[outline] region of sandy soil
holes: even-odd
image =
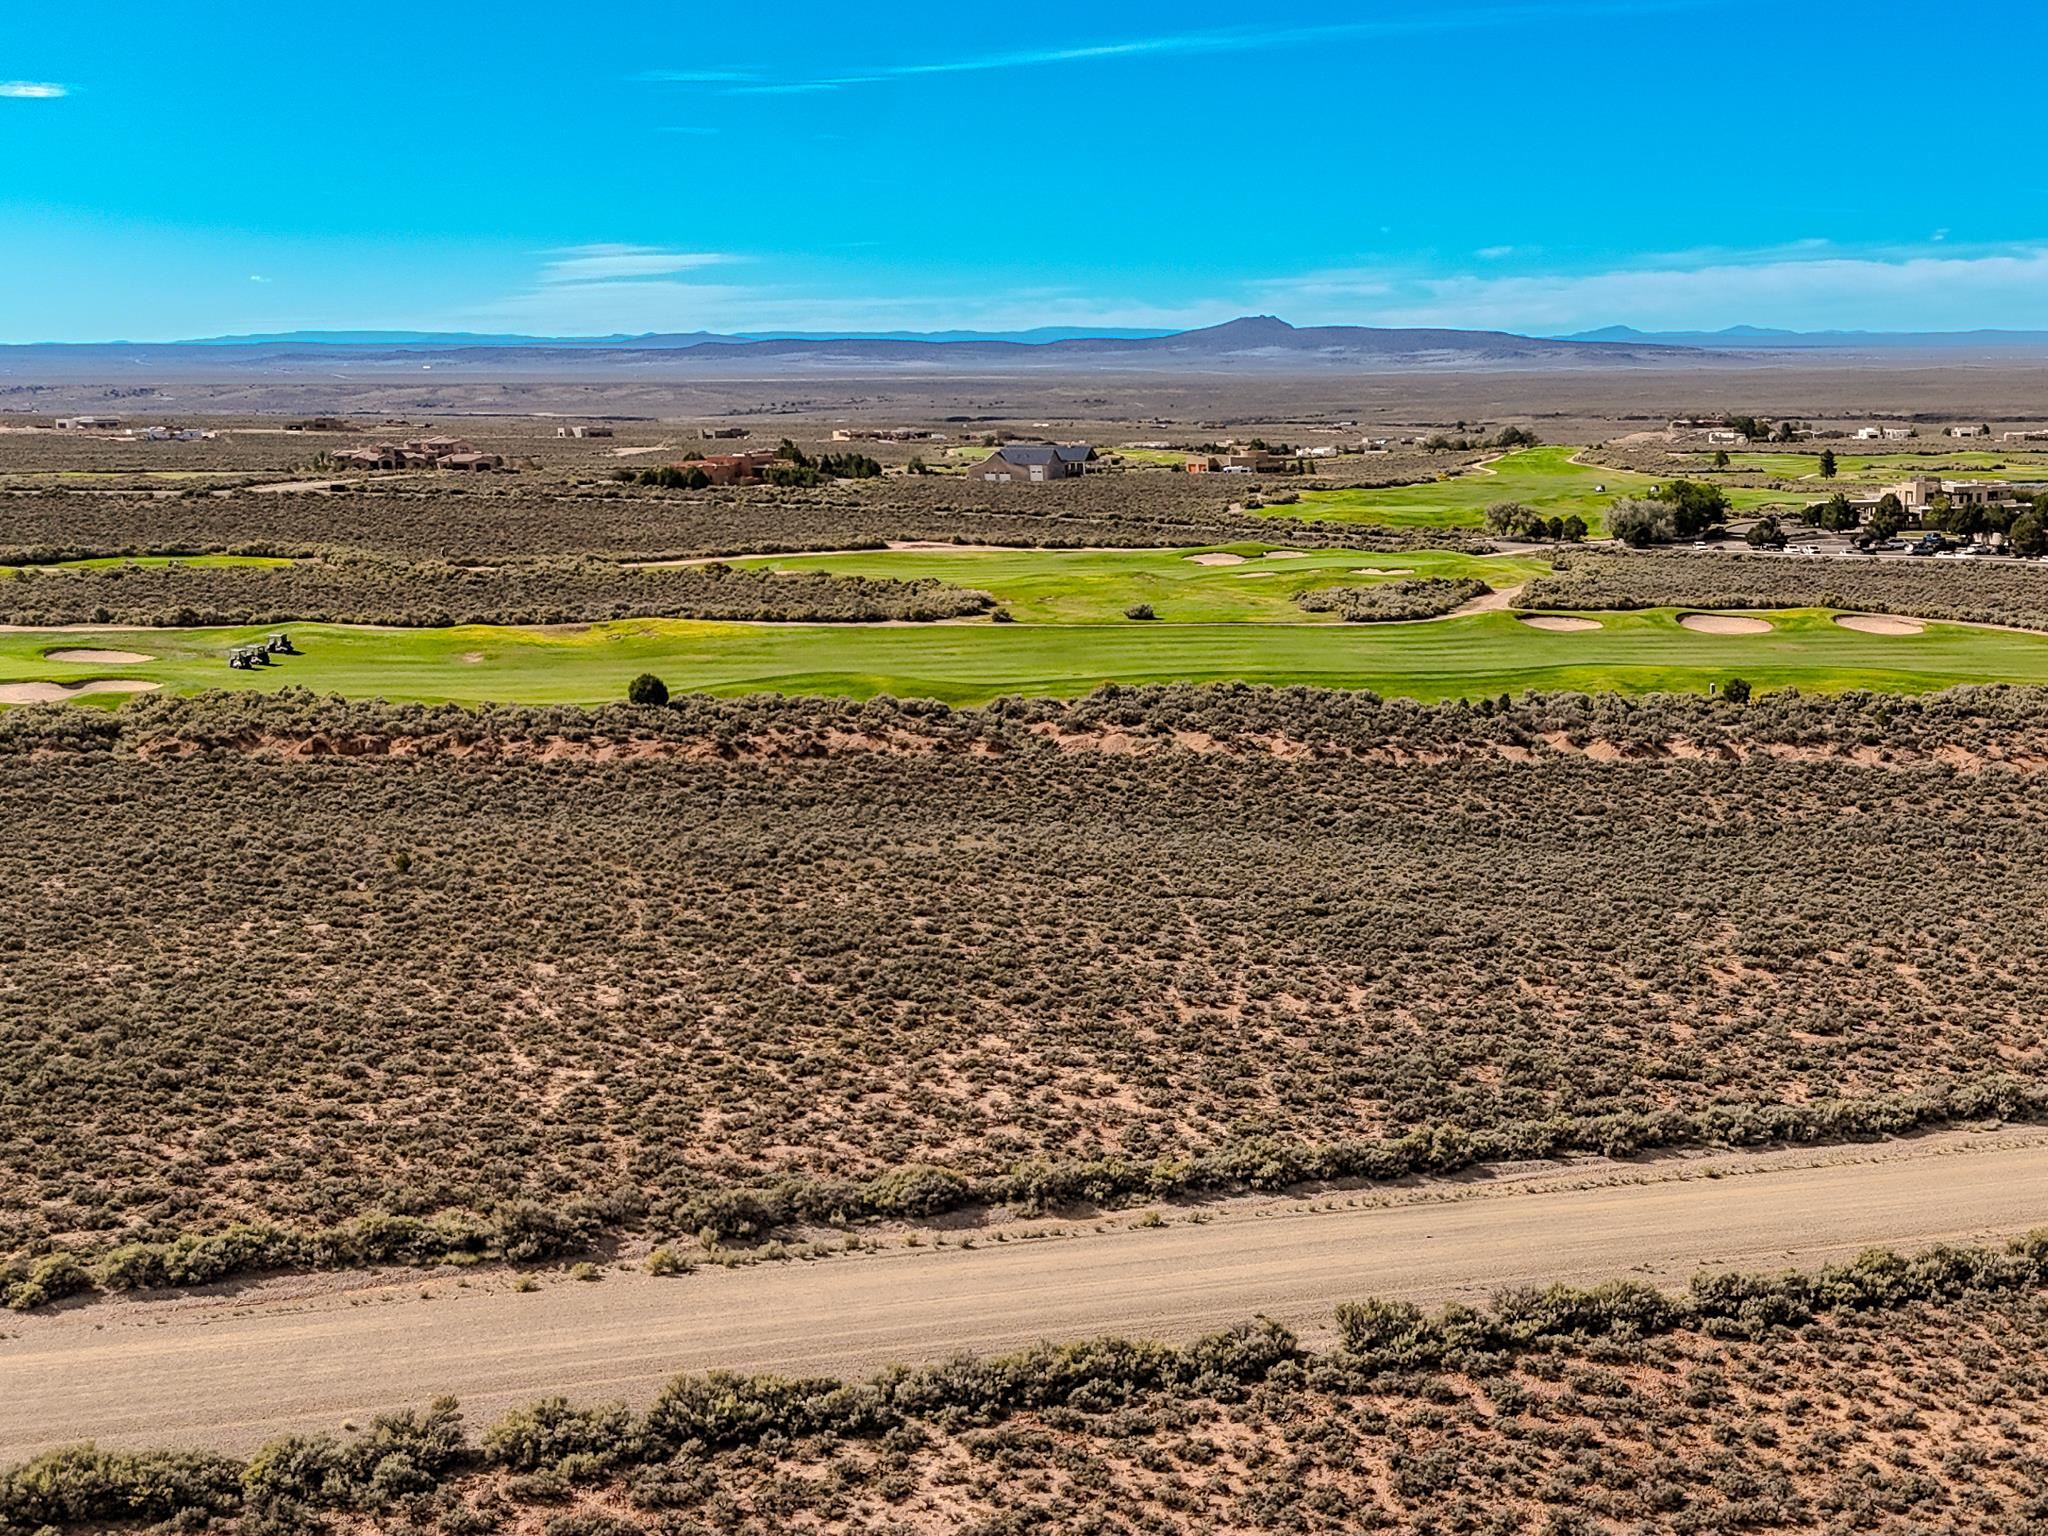
[[[477,1421],[550,1393],[643,1403],[675,1372],[713,1368],[860,1375],[888,1365],[1108,1332],[1183,1339],[1263,1312],[1301,1328],[1311,1345],[1326,1346],[1334,1305],[1363,1295],[1480,1302],[1501,1286],[1633,1277],[1675,1289],[1699,1268],[1777,1269],[1846,1259],[1867,1246],[1978,1242],[2019,1234],[2043,1221],[2048,1129],[2001,1128],[1846,1147],[1517,1165],[1463,1178],[1322,1194],[1312,1199],[1250,1198],[1167,1214],[1164,1227],[1136,1226],[1137,1214],[1017,1223],[908,1245],[899,1234],[880,1252],[653,1279],[636,1268],[587,1285],[550,1271],[536,1292],[519,1293],[503,1268],[275,1279],[235,1292],[91,1303],[6,1319],[0,1351],[0,1462],[88,1438],[110,1446],[192,1443],[243,1451],[278,1433],[327,1429],[452,1391]]]
[[[1910,636],[1924,633],[1926,625],[1918,620],[1884,615],[1842,614],[1835,617],[1833,622],[1842,627],[1863,633],[1884,636]]]
[[[1234,553],[1224,552],[1210,552],[1184,557],[1191,563],[1204,566],[1232,566],[1246,563],[1246,557]]]
[[[1511,587],[1490,591],[1457,607],[1449,612],[1431,619],[1412,621],[1427,623],[1459,618],[1481,613],[1498,612],[1509,610],[1522,590],[1522,583]]]
[[[69,663],[123,665],[143,663],[156,659],[148,654],[122,650],[82,648],[68,648],[45,652],[46,660]]]
[[[1600,621],[1581,617],[1541,614],[1517,615],[1521,623],[1534,629],[1553,632],[1581,632],[1597,630],[1603,627]]]
[[[46,682],[0,683],[0,703],[5,705],[52,702],[62,702],[82,694],[107,693],[140,693],[154,690],[160,687],[158,682],[130,679],[102,679],[73,684]]]
[[[1717,614],[1687,613],[1679,616],[1677,621],[1680,626],[1698,633],[1727,636],[1753,635],[1770,632],[1774,626],[1769,622],[1759,618]]]

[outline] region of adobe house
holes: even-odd
[[[765,469],[775,461],[775,455],[765,450],[740,454],[711,455],[678,463],[671,467],[686,473],[692,469],[700,470],[714,486],[750,485],[760,483]]]

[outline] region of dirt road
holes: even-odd
[[[1482,1299],[1500,1286],[1635,1276],[1676,1288],[1698,1268],[1812,1266],[1881,1242],[1903,1248],[2008,1236],[2048,1222],[2048,1130],[2006,1129],[1839,1149],[1699,1156],[1628,1165],[1544,1166],[1492,1179],[1297,1200],[1247,1200],[1138,1227],[1129,1213],[999,1242],[987,1234],[877,1253],[660,1278],[616,1269],[594,1284],[549,1273],[538,1291],[515,1292],[508,1272],[275,1280],[237,1295],[101,1303],[0,1322],[0,1462],[87,1438],[107,1445],[196,1444],[241,1451],[285,1430],[337,1429],[379,1411],[454,1393],[476,1422],[546,1394],[643,1402],[673,1373],[716,1367],[857,1376],[885,1365],[1106,1332],[1180,1338],[1261,1313],[1295,1324],[1318,1343],[1337,1302],[1366,1295]]]

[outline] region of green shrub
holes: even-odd
[[[589,1409],[572,1407],[565,1398],[553,1397],[507,1414],[484,1436],[482,1448],[486,1461],[524,1473],[556,1466],[570,1456],[589,1458],[605,1468],[641,1457],[643,1446],[634,1416],[620,1403]]]
[[[882,1175],[871,1181],[863,1190],[863,1200],[868,1209],[879,1215],[915,1217],[927,1216],[956,1208],[969,1200],[973,1188],[966,1178],[952,1170],[926,1165],[910,1165]]]
[[[54,1527],[79,1526],[102,1528],[111,1522],[162,1521],[193,1514],[223,1516],[233,1513],[240,1504],[240,1467],[220,1456],[182,1452],[112,1453],[86,1445],[50,1453],[0,1474],[0,1533],[35,1532]]]
[[[0,1268],[0,1302],[11,1309],[25,1311],[91,1289],[93,1277],[74,1254],[60,1251]]]

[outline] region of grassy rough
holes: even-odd
[[[1530,608],[1608,611],[1680,606],[1725,609],[1826,608],[2048,630],[2048,566],[2001,559],[1939,562],[1929,559],[1790,559],[1778,556],[1649,552],[1605,555],[1577,553],[1559,557],[1554,575],[1533,579],[1523,590],[1520,601]]]

